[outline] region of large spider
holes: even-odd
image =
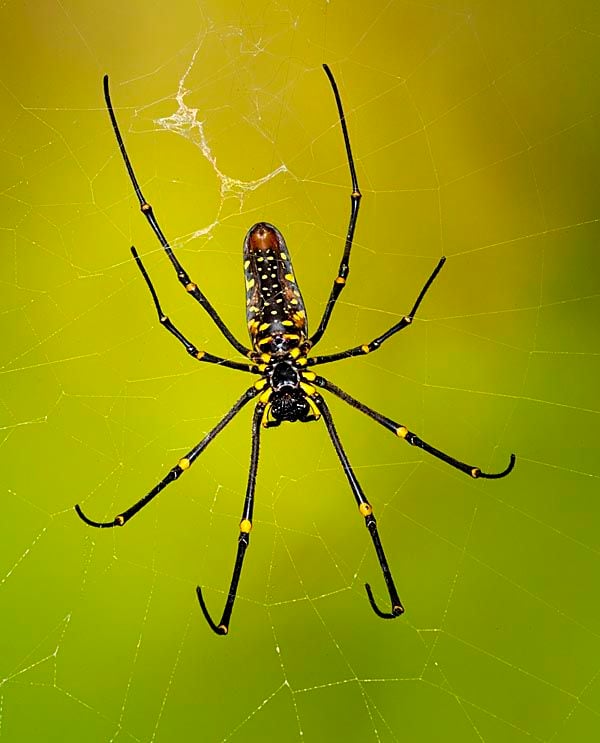
[[[309,356],[312,349],[323,337],[336,302],[348,278],[350,256],[361,198],[342,104],[335,80],[328,66],[323,64],[335,97],[346,150],[352,184],[350,216],[342,259],[318,328],[309,336],[305,306],[295,278],[286,243],[278,229],[266,222],[258,222],[248,232],[244,241],[244,265],[247,294],[247,322],[252,348],[248,349],[234,337],[197,284],[193,282],[173,252],[158,223],[151,206],[144,198],[123,142],[110,98],[108,76],[104,77],[104,96],[114,132],[141,209],[171,262],[183,287],[205,310],[231,345],[249,361],[244,363],[228,360],[198,349],[185,337],[163,312],[156,291],[135,248],[130,249],[149,289],[161,324],[197,360],[259,375],[259,379],[246,391],[210,432],[177,463],[160,482],[138,501],[109,522],[95,522],[85,516],[78,504],[75,511],[86,524],[100,528],[123,526],[161,491],[189,468],[208,445],[251,399],[258,398],[253,416],[250,464],[234,569],[222,616],[217,625],[210,616],[199,586],[197,594],[201,609],[211,629],[219,635],[227,634],[251,530],[261,427],[277,427],[283,422],[310,422],[322,417],[374,546],[391,602],[391,612],[383,612],[378,608],[369,584],[365,585],[372,609],[380,618],[393,619],[404,612],[380,539],[372,507],[364,494],[346,455],[327,405],[317,388],[330,392],[369,417],[397,436],[474,478],[498,479],[507,475],[514,467],[515,455],[511,453],[509,465],[500,473],[488,473],[454,458],[427,443],[406,427],[375,411],[307,368],[369,353],[376,350],[389,338],[410,325],[425,295],[444,264],[446,258],[441,258],[420,292],[410,312],[390,328],[370,342],[341,352],[320,356]]]

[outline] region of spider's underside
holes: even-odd
[[[142,498],[109,522],[95,522],[84,515],[79,505],[74,507],[85,524],[100,528],[122,526],[189,467],[208,445],[245,405],[257,398],[253,419],[250,466],[233,573],[223,613],[217,625],[210,616],[201,589],[197,588],[199,603],[209,626],[219,635],[227,634],[252,524],[261,427],[277,427],[283,422],[310,422],[322,417],[372,541],[383,574],[391,604],[390,612],[380,611],[368,583],[365,587],[373,610],[381,618],[395,618],[404,612],[380,539],[372,507],[363,492],[342,446],[327,404],[318,390],[323,389],[338,397],[404,440],[474,478],[498,479],[507,475],[516,463],[513,453],[505,470],[498,473],[484,473],[478,468],[458,460],[425,442],[406,427],[373,410],[308,368],[376,351],[391,336],[410,325],[426,293],[445,262],[442,258],[422,288],[410,312],[385,332],[370,342],[341,352],[320,356],[310,356],[311,350],[322,338],[337,300],[346,282],[354,233],[361,199],[343,108],[336,83],[328,66],[323,65],[334,93],[352,181],[351,208],[343,256],[318,328],[311,337],[308,332],[306,311],[283,236],[274,226],[260,221],[248,231],[244,243],[244,265],[247,294],[247,322],[252,348],[247,348],[235,338],[201,290],[191,279],[174,254],[141,190],[124,145],[109,95],[108,76],[104,76],[104,94],[113,129],[141,209],[175,269],[178,279],[187,291],[206,311],[231,345],[248,360],[244,362],[228,360],[198,349],[183,335],[163,312],[156,291],[135,248],[130,249],[150,291],[160,322],[195,359],[258,375],[259,379],[239,399],[212,430],[172,468],[162,480]]]

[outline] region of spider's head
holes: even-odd
[[[268,413],[264,425],[267,427],[272,427],[280,425],[282,421],[297,422],[295,421],[305,422],[316,420],[319,416],[318,409],[312,406],[304,392],[301,389],[292,387],[285,387],[281,389],[273,392],[270,399]]]

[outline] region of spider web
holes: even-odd
[[[2,541],[0,549],[0,740],[279,741],[578,741],[595,739],[600,731],[600,632],[597,594],[598,566],[598,210],[599,14],[594,4],[445,2],[235,2],[105,4],[99,8],[65,2],[2,4],[3,48],[2,200]],[[370,581],[382,606],[387,593],[369,540],[322,424],[287,426],[263,434],[253,534],[227,639],[214,637],[202,617],[193,592],[201,584],[213,616],[220,616],[232,570],[249,458],[250,416],[246,410],[215,440],[190,471],[124,529],[88,530],[72,512],[77,501],[93,519],[110,519],[149,489],[220,418],[250,381],[242,374],[193,362],[157,325],[151,300],[127,249],[134,243],[145,260],[166,312],[198,347],[235,359],[209,318],[186,297],[136,205],[101,101],[101,75],[110,73],[113,101],[139,180],[178,256],[240,340],[245,340],[241,239],[250,225],[266,218],[285,233],[314,330],[335,275],[348,219],[350,183],[336,111],[321,62],[329,62],[341,87],[363,196],[349,280],[319,351],[330,352],[370,340],[405,315],[441,254],[449,257],[413,324],[374,355],[323,367],[324,376],[446,451],[490,471],[503,469],[512,450],[518,465],[506,480],[478,483],[408,447],[338,401],[330,403],[343,442],[374,511],[406,614],[394,622],[380,622],[369,608],[362,584]]]

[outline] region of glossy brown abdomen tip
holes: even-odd
[[[277,235],[274,229],[269,225],[265,223],[258,223],[250,230],[249,241],[249,245],[251,249],[258,250],[263,250],[274,249],[280,246]]]

